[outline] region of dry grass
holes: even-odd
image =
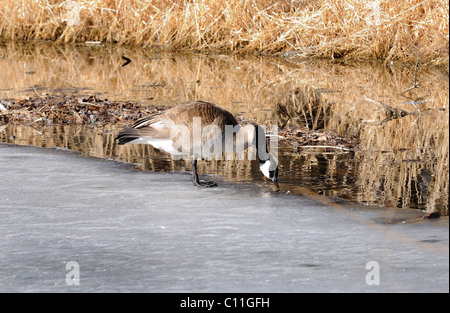
[[[382,0],[321,0],[317,1],[299,0],[262,0],[179,0],[175,1],[90,0],[73,1],[51,0],[1,0],[0,13],[0,40],[51,40],[63,43],[86,41],[97,41],[142,46],[159,46],[170,49],[185,49],[216,50],[240,53],[251,53],[284,54],[288,56],[369,59],[413,61],[420,47],[422,61],[448,65],[449,47],[449,0],[410,0],[406,1]]]

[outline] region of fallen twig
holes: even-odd
[[[310,145],[306,146],[300,146],[297,148],[326,148],[337,149],[347,151],[353,151],[353,149],[351,149],[339,146],[334,146],[318,145]]]
[[[124,56],[122,56],[120,57],[126,61],[126,62],[122,64],[122,68],[123,67],[129,64],[130,62],[131,64],[131,59],[128,58]]]
[[[394,108],[379,101],[378,101],[371,99],[364,95],[364,99],[371,102],[379,105],[386,109],[387,119],[389,120],[397,118],[399,118],[412,114],[411,112],[408,112],[400,109]]]

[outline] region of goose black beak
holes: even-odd
[[[271,179],[273,183],[278,184],[278,167],[273,171],[268,172],[270,173],[270,179]]]
[[[274,176],[271,178],[273,179],[271,179],[274,184],[274,191],[278,192],[280,191],[280,187],[278,181],[278,167],[274,172]]]

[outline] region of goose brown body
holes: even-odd
[[[196,144],[203,145],[205,141],[210,137],[202,137],[200,142],[187,143],[183,143],[182,132],[179,126],[187,127],[191,134],[197,132],[201,133],[201,129],[194,129],[198,126],[203,127],[209,125],[216,125],[224,135],[226,125],[236,126],[238,123],[235,117],[229,112],[211,103],[200,101],[184,103],[160,113],[140,119],[131,127],[122,130],[116,138],[119,145],[130,143],[140,138],[163,139],[168,139],[174,142],[179,142],[178,148],[180,149],[184,144],[192,147],[191,152],[197,148]],[[194,123],[194,118],[199,118],[200,123]]]
[[[193,102],[184,103],[162,112],[141,119],[137,121],[130,127],[126,128],[120,132],[116,138],[119,145],[128,143],[145,144],[149,144],[174,155],[188,155],[193,157],[192,166],[193,166],[194,184],[201,186],[211,187],[217,185],[213,182],[200,182],[197,173],[197,160],[202,157],[194,152],[201,151],[207,141],[213,137],[218,135],[225,146],[225,131],[227,126],[231,126],[240,132],[245,141],[247,147],[251,144],[257,142],[257,136],[260,126],[249,124],[241,127],[234,116],[229,112],[211,103],[202,101]],[[261,171],[263,171],[264,175],[276,182],[277,180],[278,166],[272,166],[273,162],[268,155],[261,160],[258,155]],[[208,126],[213,126],[219,133],[211,133],[207,136],[202,135],[202,128]],[[186,131],[190,134],[200,134],[200,140],[192,140],[192,136],[186,136]],[[266,151],[266,142],[264,134],[264,151]],[[273,174],[271,178],[269,172],[271,167]],[[191,148],[187,151],[181,147],[189,147]]]

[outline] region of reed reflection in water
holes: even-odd
[[[281,144],[279,152],[282,169],[281,191],[309,195],[311,190],[319,194],[373,205],[416,208],[423,209],[430,200],[429,188],[432,174],[425,166],[426,162],[407,162],[393,166],[392,153],[378,153],[374,159],[363,152],[312,151],[301,153],[293,153],[291,147]],[[167,154],[146,145],[117,146],[113,140],[118,130],[115,126],[93,127],[81,126],[67,126],[45,127],[36,129],[28,126],[7,126],[0,134],[0,140],[4,142],[53,148],[57,147],[81,152],[85,155],[107,159],[112,159],[137,164],[137,168],[144,170],[159,171],[191,172],[191,161],[183,160],[175,161]],[[270,188],[271,184],[263,178],[256,163],[248,160],[230,161],[213,160],[208,162],[199,162],[199,168],[202,172],[217,175],[217,178],[237,183],[255,184]],[[445,208],[445,198],[438,195],[434,200],[433,208]],[[385,179],[385,185],[378,185],[380,176]],[[405,185],[398,185],[400,179]],[[191,176],[186,176],[187,182]],[[368,175],[374,171],[374,175]]]
[[[448,106],[448,74],[432,67],[420,66],[416,74],[421,86],[404,93],[414,82],[414,68],[396,64],[389,66],[373,64],[342,64],[338,62],[306,61],[302,63],[290,63],[281,59],[192,54],[184,55],[141,49],[107,46],[91,46],[17,45],[9,44],[0,47],[0,68],[4,78],[0,82],[0,99],[13,98],[35,93],[94,94],[116,100],[129,100],[141,103],[171,106],[184,101],[203,100],[218,104],[240,118],[263,124],[319,131],[357,140],[359,144],[354,150],[298,148],[281,144],[279,153],[281,166],[280,183],[293,192],[302,193],[303,188],[310,188],[322,194],[373,205],[407,208],[417,208],[429,211],[437,209],[448,216],[449,125]],[[166,155],[147,146],[116,147],[113,138],[118,129],[126,125],[47,127],[36,123],[31,126],[4,126],[0,139],[5,142],[52,147],[56,146],[81,151],[88,155],[105,158],[119,158],[127,162],[142,163],[145,170],[190,171],[190,163],[183,161],[174,162]],[[214,162],[200,163],[202,172],[214,173],[234,181],[263,182],[256,164],[249,162]],[[388,119],[387,109],[365,98],[373,99],[400,110],[415,113],[401,118]],[[120,55],[125,55],[133,61],[125,67]]]

